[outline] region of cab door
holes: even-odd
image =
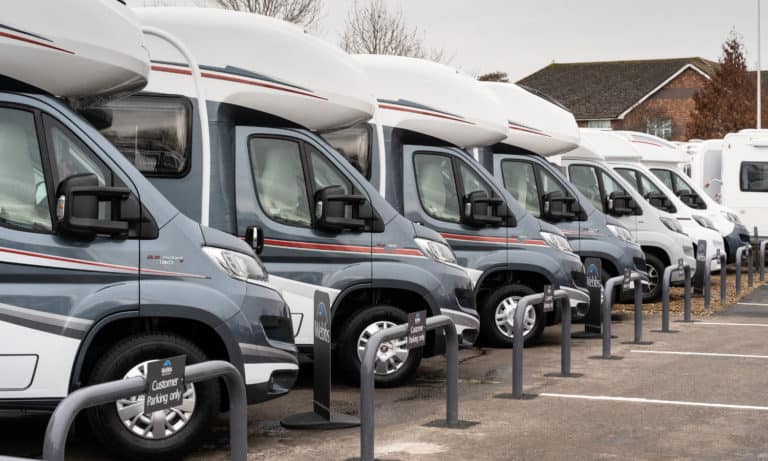
[[[127,239],[119,240],[100,235],[88,242],[56,234],[56,189],[61,181],[72,175],[84,173],[95,174],[101,186],[125,185],[94,152],[95,147],[72,126],[32,107],[0,103],[0,370],[0,399],[35,399],[60,398],[68,394],[73,364],[82,340],[93,324],[106,315],[127,308],[138,308],[139,240]],[[100,213],[109,213],[105,206]]]
[[[487,263],[489,254],[497,250],[495,264],[508,264],[509,228],[505,225],[475,225],[462,219],[462,209],[466,206],[471,193],[480,191],[486,193],[488,197],[502,197],[501,193],[491,182],[484,178],[479,169],[465,159],[467,155],[456,150],[429,146],[404,146],[403,164],[404,182],[404,213],[407,218],[433,229],[442,234],[448,240],[456,255],[459,264],[466,268],[483,270],[480,265]]]
[[[332,305],[342,286],[357,283],[368,283],[372,277],[372,234],[369,230],[351,231],[336,231],[319,228],[317,217],[318,207],[316,199],[320,190],[332,186],[340,186],[346,195],[365,195],[365,191],[346,170],[350,167],[341,157],[334,156],[307,134],[291,130],[245,127],[236,127],[236,198],[238,233],[242,237],[248,226],[259,226],[264,231],[265,243],[261,258],[269,270],[271,283],[281,288],[291,310],[297,345],[313,344],[313,324],[314,296],[316,289],[328,293]]]

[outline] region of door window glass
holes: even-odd
[[[573,165],[569,167],[570,180],[582,194],[588,198],[597,209],[602,210],[604,209],[600,192],[600,188],[596,171],[594,167],[583,165]]]
[[[618,168],[614,170],[632,186],[636,189],[640,191],[638,184],[637,177],[634,171],[630,169]]]
[[[671,190],[672,190],[676,193],[678,192],[673,181],[673,177],[671,172],[667,170],[655,169],[651,171],[662,181],[662,183]]]
[[[460,221],[458,194],[451,160],[448,156],[429,154],[415,154],[414,159],[414,164],[418,194],[423,208],[431,216],[437,219],[454,222]]]
[[[570,195],[561,182],[550,173],[543,169],[539,168],[541,182],[542,192],[544,195],[549,194],[553,192],[560,192],[564,198]]]
[[[665,195],[658,186],[655,185],[650,178],[649,178],[644,174],[638,171],[638,175],[642,189],[643,193],[646,194],[652,193]]]
[[[321,153],[314,147],[314,146],[306,145],[312,167],[312,175],[314,183],[314,192],[330,186],[341,186],[344,190],[344,195],[350,195],[352,192],[352,187],[350,181]]]
[[[302,164],[300,146],[297,142],[281,139],[252,137],[249,141],[249,152],[253,176],[258,200],[265,213],[271,218],[284,223],[308,227],[311,222],[309,205]]]
[[[0,224],[31,231],[51,231],[52,228],[48,196],[35,123],[34,113],[8,108],[0,108]]]
[[[621,195],[627,195],[626,190],[614,179],[610,175],[604,171],[601,171],[601,177],[605,196],[608,197],[613,193]]]
[[[459,169],[460,175],[462,182],[464,195],[467,196],[474,192],[485,192],[488,197],[493,196],[491,189],[483,179],[479,175],[463,162],[459,162]]]
[[[371,139],[370,128],[366,123],[339,130],[323,133],[322,137],[341,154],[361,173],[369,180],[370,176],[371,157],[370,153]]]
[[[532,163],[509,160],[504,160],[501,165],[503,181],[505,187],[519,203],[523,204],[527,211],[536,217],[540,217],[540,208],[538,188],[536,183],[534,169]]]

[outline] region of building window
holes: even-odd
[[[588,121],[587,122],[587,128],[600,129],[611,129],[611,121],[609,120],[590,120]]]
[[[664,139],[672,139],[672,119],[656,119],[649,119],[647,122],[647,128],[646,133],[660,137]]]

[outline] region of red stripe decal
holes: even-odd
[[[545,246],[547,245],[545,241],[532,239],[520,240],[516,238],[491,237],[481,236],[477,236],[462,234],[457,234],[443,233],[442,236],[447,239],[452,240],[472,241],[493,243],[514,244],[536,245]]]
[[[58,51],[74,55],[75,53],[72,51],[61,48],[39,41],[27,38],[6,32],[0,32],[0,36],[24,42],[44,47]]]
[[[507,126],[511,129],[525,132],[538,135],[547,137],[551,137],[551,136],[545,133],[530,129],[510,124],[510,125]]]
[[[637,143],[645,144],[650,145],[661,148],[665,147],[665,146],[655,143],[647,141],[639,140],[632,140],[632,142]]]
[[[163,72],[180,74],[185,75],[192,75],[191,70],[187,69],[156,65],[152,65],[152,71],[159,71]]]
[[[384,109],[400,111],[407,112],[439,118],[455,121],[472,125],[475,123],[469,121],[454,117],[435,113],[414,109],[397,106],[386,104],[379,104],[379,108]]]
[[[7,248],[0,248],[0,252],[2,252],[24,256],[34,257],[56,261],[110,269],[120,270],[129,272],[138,273],[139,269],[135,267],[127,266],[76,259],[26,251]],[[201,275],[171,272],[149,269],[142,269],[139,271],[160,275],[202,278],[208,278]]]
[[[331,244],[308,242],[289,241],[270,239],[265,239],[264,243],[267,245],[291,248],[342,252],[357,253],[391,254],[396,255],[419,256],[423,256],[420,250],[403,248],[399,249],[389,249],[381,247],[374,247],[347,245]]]

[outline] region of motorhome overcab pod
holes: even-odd
[[[347,126],[369,119],[375,107],[364,74],[346,53],[290,24],[258,15],[213,9],[187,8],[152,8],[136,10],[142,22],[179,37],[199,62],[208,109],[211,156],[210,175],[202,175],[202,128],[195,123],[198,106],[190,69],[178,54],[152,39],[148,43],[153,66],[146,92],[111,105],[112,125],[103,130],[173,203],[190,216],[201,217],[200,188],[210,187],[210,226],[243,237],[250,226],[259,226],[264,231],[264,248],[261,258],[270,272],[270,282],[280,287],[290,306],[297,345],[310,353],[314,342],[316,293],[326,296],[332,313],[331,330],[337,364],[345,369],[348,380],[359,378],[360,355],[370,336],[381,329],[406,322],[408,312],[426,309],[429,315],[451,315],[465,344],[474,342],[478,328],[469,275],[455,263],[453,252],[441,236],[400,216],[343,157],[314,132]],[[381,348],[376,377],[380,385],[398,385],[415,372],[423,353],[428,356],[439,351],[444,339],[439,335],[428,335],[428,348],[408,351],[404,339]]]
[[[268,286],[267,275],[252,249],[236,238],[198,224],[180,213],[105,139],[57,96],[66,96],[72,105],[83,108],[89,100],[109,98],[144,85],[150,66],[139,26],[129,8],[116,1],[87,2],[66,0],[34,2],[4,1],[5,16],[0,37],[1,86],[0,93],[0,280],[0,408],[52,410],[63,397],[83,386],[145,374],[147,362],[185,354],[187,364],[213,359],[228,360],[241,371],[251,404],[286,394],[295,381],[298,365],[288,310],[280,293]],[[183,456],[204,438],[222,407],[222,390],[215,381],[185,385],[182,405],[170,410],[146,413],[142,395],[87,410],[87,418],[97,439],[118,456],[131,459],[152,460]],[[41,20],[40,9],[58,21]]]
[[[514,84],[489,82],[484,84],[495,96],[505,111],[508,128],[508,136],[498,144],[478,150],[480,161],[531,214],[558,226],[568,238],[573,249],[583,260],[589,257],[601,259],[603,280],[623,273],[627,269],[645,272],[646,268],[644,254],[629,230],[615,218],[608,216],[599,210],[568,181],[557,166],[549,162],[550,157],[578,148],[580,138],[579,129],[572,114],[557,104],[544,99]]]
[[[540,222],[525,211],[465,149],[498,142],[506,133],[501,113],[492,96],[472,78],[446,66],[424,60],[389,56],[358,55],[353,58],[365,69],[378,106],[373,122],[323,135],[354,164],[358,158],[367,158],[365,174],[387,201],[408,218],[438,232],[450,242],[457,255],[458,263],[474,275],[476,302],[481,319],[481,336],[495,344],[508,345],[512,343],[512,332],[505,315],[515,308],[520,297],[539,291],[548,284],[571,291],[574,305],[584,302],[585,279],[583,266],[561,233],[553,226]],[[557,322],[559,310],[545,313],[540,306],[530,306],[525,316],[524,334],[527,342],[537,340],[545,325]]]
[[[644,300],[659,300],[661,295],[661,278],[664,268],[681,258],[692,267],[695,267],[693,241],[683,232],[682,228],[673,216],[652,206],[620,175],[605,162],[604,152],[613,152],[613,156],[623,152],[630,157],[640,157],[635,149],[623,139],[607,132],[581,130],[581,138],[579,147],[565,154],[552,158],[555,162],[563,166],[571,183],[599,210],[618,219],[623,225],[631,231],[645,253],[646,261],[646,269],[649,279],[649,289],[644,295]],[[672,281],[679,282],[683,280],[682,275],[673,272]]]

